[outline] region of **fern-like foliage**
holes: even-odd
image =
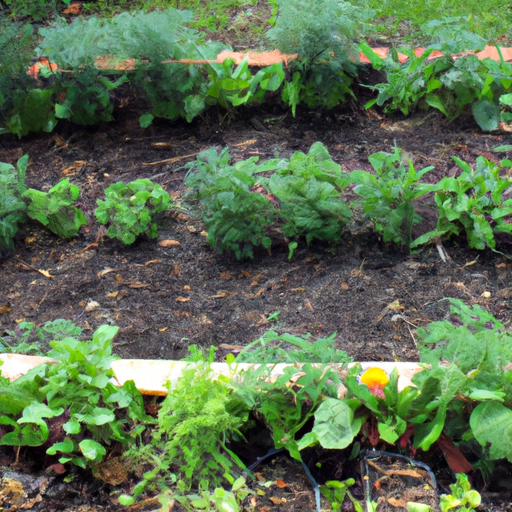
[[[43,39],[37,50],[38,55],[47,57],[61,68],[74,71],[73,75],[62,73],[54,74],[56,98],[60,98],[56,111],[57,115],[84,124],[90,124],[99,119],[109,121],[112,115],[110,92],[129,79],[136,92],[141,92],[150,101],[152,115],[169,119],[183,117],[190,121],[205,108],[204,98],[208,87],[206,75],[198,66],[176,63],[161,64],[166,60],[214,58],[226,45],[204,41],[204,36],[186,25],[192,18],[192,13],[170,8],[162,11],[122,13],[109,19],[91,18],[77,18],[73,23],[39,30]],[[130,57],[137,62],[136,70],[130,72],[94,69],[99,56],[110,58],[114,55],[119,62]],[[105,74],[116,75],[121,75],[114,81],[105,79]]]
[[[27,189],[23,196],[29,200],[27,215],[31,218],[40,222],[55,234],[62,238],[68,238],[73,236],[77,233],[81,226],[87,224],[87,220],[83,212],[72,204],[78,199],[79,193],[79,188],[75,185],[70,184],[69,179],[66,178],[53,187],[48,192],[44,192],[33,189]]]
[[[298,54],[299,60],[292,63],[293,79],[286,84],[283,93],[283,99],[292,106],[293,114],[298,102],[305,102],[310,108],[321,107],[332,108],[351,94],[350,86],[352,81],[349,75],[355,74],[358,51],[356,43],[361,37],[365,22],[372,20],[373,12],[365,2],[359,2],[357,6],[350,2],[342,0],[319,0],[311,3],[301,0],[279,0],[276,25],[267,32],[267,36],[282,52],[290,54]]]
[[[13,240],[18,230],[18,225],[25,220],[26,205],[21,198],[25,190],[25,176],[29,155],[25,155],[18,160],[16,168],[9,164],[0,162],[0,249],[14,250]]]

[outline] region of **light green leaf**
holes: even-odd
[[[86,459],[88,459],[97,462],[101,461],[101,460],[106,453],[106,449],[102,445],[95,441],[90,439],[85,439],[79,443],[80,450]]]

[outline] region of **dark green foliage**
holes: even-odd
[[[111,238],[115,238],[125,244],[132,244],[139,235],[146,233],[149,237],[154,238],[158,237],[157,224],[153,216],[172,207],[172,200],[167,192],[158,184],[153,183],[148,179],[138,179],[127,184],[120,182],[110,185],[105,191],[105,200],[97,200],[98,206],[95,211],[96,218],[102,224],[109,224],[106,234]]]
[[[81,226],[87,224],[87,220],[83,212],[73,205],[78,198],[80,192],[78,187],[70,183],[68,177],[53,187],[47,192],[30,189],[25,191],[24,196],[28,201],[28,208],[27,213],[29,217],[40,222],[55,234],[62,238],[68,238],[74,236],[79,230]]]
[[[512,199],[504,199],[504,192],[510,188],[512,183],[511,178],[503,173],[503,169],[512,167],[512,162],[504,159],[499,165],[481,156],[477,158],[475,170],[469,164],[455,157],[452,158],[462,171],[458,177],[446,177],[436,184],[428,186],[428,190],[436,192],[435,200],[439,213],[436,229],[421,236],[413,242],[412,247],[431,242],[438,237],[447,239],[453,236],[457,236],[464,230],[470,247],[482,250],[488,247],[492,249],[496,248],[495,232],[512,233]]]
[[[338,242],[345,226],[352,214],[346,202],[341,198],[341,194],[348,182],[347,177],[343,174],[339,165],[333,162],[325,146],[318,141],[311,148],[307,155],[301,152],[297,152],[287,161],[282,161],[277,170],[268,181],[268,185],[272,194],[276,197],[279,202],[278,214],[284,222],[282,229],[287,237],[305,236],[308,245],[315,238],[332,243]]]
[[[4,3],[10,11],[12,16],[20,18],[21,17],[28,17],[35,21],[40,21],[47,18],[53,13],[55,9],[61,9],[69,4],[69,0],[61,0],[63,1],[55,0],[3,0],[0,3],[1,8]]]
[[[17,161],[16,168],[9,164],[0,162],[0,251],[4,249],[14,250],[13,240],[18,230],[18,226],[25,220],[26,205],[23,201],[22,197],[25,190],[25,176],[28,163],[28,155],[25,155]]]
[[[203,36],[196,31],[185,26],[192,18],[191,12],[169,8],[162,11],[126,13],[116,15],[109,20],[93,17],[86,19],[78,18],[71,24],[49,29],[41,29],[40,33],[44,38],[38,49],[39,54],[47,56],[61,68],[74,70],[74,76],[57,72],[55,88],[58,97],[64,91],[66,99],[58,101],[62,108],[58,115],[85,124],[111,119],[112,105],[110,91],[118,87],[127,79],[122,71],[103,70],[101,74],[93,66],[97,57],[115,55],[117,59],[132,58],[137,61],[136,70],[129,72],[129,80],[136,92],[143,91],[152,108],[151,115],[171,119],[183,117],[190,121],[205,108],[204,100],[208,86],[204,72],[198,66],[178,63],[162,64],[167,60],[214,58],[225,46],[218,43],[205,43]],[[106,81],[100,74],[122,75],[115,81]],[[80,40],[81,44],[77,46],[75,40]]]
[[[421,221],[421,217],[415,212],[413,200],[430,191],[418,183],[423,175],[434,168],[428,167],[416,172],[412,161],[409,161],[407,170],[402,161],[402,153],[400,149],[395,147],[393,153],[380,152],[370,156],[369,160],[375,170],[375,174],[360,170],[356,170],[349,174],[350,181],[356,184],[353,191],[363,199],[359,200],[362,205],[364,211],[374,223],[375,231],[382,234],[385,242],[393,242],[397,245],[410,246],[412,228]]]
[[[257,187],[258,181],[254,174],[275,168],[276,162],[271,160],[259,166],[255,163],[259,160],[255,157],[237,163],[233,166],[229,164],[231,158],[228,148],[224,148],[219,155],[214,149],[199,154],[196,161],[186,166],[196,172],[189,171],[185,179],[185,184],[198,194],[202,217],[208,232],[208,242],[221,254],[226,250],[234,252],[237,259],[252,258],[254,248],[262,245],[266,248],[270,247],[271,241],[266,232],[274,216],[274,209],[271,201]]]
[[[310,108],[323,107],[332,108],[351,94],[350,87],[351,80],[348,75],[355,74],[358,55],[356,41],[360,38],[364,22],[372,18],[373,12],[364,5],[357,6],[342,0],[324,0],[313,2],[305,2],[301,0],[278,0],[278,13],[275,26],[267,32],[267,37],[283,52],[289,54],[298,54],[299,60],[291,63],[292,81],[287,83],[283,92],[283,99],[292,106],[293,114],[298,102],[305,102]]]

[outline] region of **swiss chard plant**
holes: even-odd
[[[218,155],[215,149],[201,153],[196,160],[187,166],[190,170],[185,179],[185,184],[192,189],[192,193],[197,195],[201,209],[201,214],[208,233],[208,242],[221,254],[225,251],[234,252],[237,259],[253,258],[255,247],[262,245],[265,249],[270,249],[271,239],[266,233],[275,213],[273,204],[266,194],[259,190],[256,173],[275,169],[276,162],[272,160],[258,166],[256,157],[230,165],[231,156],[225,147]]]
[[[111,238],[115,238],[125,244],[132,244],[140,234],[146,234],[153,239],[158,236],[158,227],[155,217],[158,213],[164,212],[172,207],[173,203],[168,193],[158,184],[152,182],[148,179],[139,179],[128,183],[120,182],[114,183],[105,189],[105,200],[97,200],[98,206],[95,211],[96,218],[102,224],[108,224],[107,235]]]
[[[28,155],[25,155],[19,159],[15,167],[9,164],[0,162],[0,251],[5,249],[14,250],[13,240],[18,230],[19,226],[26,218],[26,205],[22,199],[23,194],[26,189],[25,182],[25,176],[28,163]]]
[[[268,181],[268,187],[279,203],[278,215],[283,220],[282,230],[286,237],[293,238],[304,235],[308,244],[315,238],[332,243],[337,242],[341,237],[345,226],[352,214],[351,210],[341,196],[348,181],[340,166],[333,162],[325,146],[318,141],[311,148],[307,155],[298,151],[288,160],[283,160]]]
[[[79,231],[80,227],[87,224],[87,219],[83,212],[72,204],[78,199],[80,191],[78,186],[71,184],[67,178],[58,183],[47,192],[40,191],[33,189],[27,189],[24,193],[24,198],[28,201],[27,215],[31,218],[40,222],[51,231],[62,238],[68,238],[73,236]]]
[[[53,110],[52,91],[47,91],[40,88],[27,73],[33,53],[33,47],[35,43],[32,25],[18,23],[6,18],[0,20],[0,55],[2,55],[2,64],[0,68],[0,134],[13,133],[20,137],[31,132],[46,131],[52,131],[56,123],[55,116]]]
[[[438,237],[447,238],[458,236],[461,232],[465,232],[470,247],[478,249],[490,248],[494,250],[496,246],[495,233],[512,233],[512,198],[506,199],[506,192],[512,185],[512,179],[504,172],[504,168],[510,168],[512,164],[511,160],[503,160],[498,164],[490,161],[480,155],[477,159],[474,170],[468,163],[456,157],[452,158],[462,171],[457,177],[446,176],[438,183],[427,188],[436,192],[435,200],[439,213],[436,229],[425,234],[416,239],[410,246],[414,247],[432,241]]]
[[[385,242],[392,242],[399,246],[410,247],[412,238],[412,228],[423,219],[415,212],[414,200],[430,191],[419,183],[420,179],[434,167],[429,167],[416,171],[412,162],[409,160],[407,168],[403,161],[402,153],[399,148],[394,148],[394,153],[381,152],[370,155],[369,160],[375,170],[374,174],[359,169],[349,174],[349,181],[355,184],[353,191],[363,199],[358,200],[362,205],[364,213],[373,221],[376,232],[381,233]]]

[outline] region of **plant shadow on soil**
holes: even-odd
[[[86,213],[90,225],[77,237],[64,241],[31,224],[17,238],[15,253],[5,255],[0,263],[0,306],[0,333],[14,329],[21,319],[39,324],[59,318],[69,319],[82,327],[86,337],[102,323],[120,326],[113,350],[123,358],[180,359],[188,354],[187,346],[195,344],[201,347],[248,344],[269,329],[300,335],[311,333],[314,339],[337,332],[336,347],[344,350],[356,361],[416,361],[418,357],[414,329],[447,316],[449,305],[445,297],[462,298],[467,304],[480,304],[509,328],[512,308],[512,263],[502,254],[469,250],[464,239],[445,246],[450,259],[444,263],[435,248],[428,247],[414,256],[383,244],[367,225],[354,226],[336,247],[301,242],[290,262],[286,242],[275,237],[271,255],[260,251],[252,261],[236,261],[233,256],[216,254],[207,244],[200,219],[186,211],[170,216],[155,241],[143,238],[127,248],[104,236],[92,213],[105,188],[112,183],[150,177],[178,200],[185,194],[183,165],[207,148],[229,146],[233,159],[287,157],[299,150],[306,152],[314,142],[321,141],[344,170],[371,169],[367,156],[399,146],[418,169],[434,164],[435,169],[425,176],[429,182],[457,172],[452,155],[473,163],[480,154],[494,161],[507,155],[490,151],[507,140],[502,134],[483,134],[469,117],[450,123],[438,113],[423,114],[410,118],[385,118],[354,103],[328,113],[299,111],[296,119],[276,106],[243,110],[233,120],[219,124],[220,115],[215,111],[191,124],[158,122],[144,130],[139,127],[137,114],[124,109],[118,122],[89,129],[66,124],[59,125],[56,132],[18,140],[8,137],[0,138],[0,161],[14,164],[24,153],[30,155],[26,186],[46,191],[64,176],[81,188],[79,207]],[[314,510],[314,497],[308,480],[292,461],[280,455],[264,465],[273,481],[284,470],[288,487],[275,492],[290,493],[297,498],[264,506],[285,511]],[[509,487],[493,488],[485,510],[512,510]],[[107,493],[95,505],[117,510],[108,497],[109,488],[100,482],[81,494]],[[418,228],[425,233],[436,221],[428,202],[420,208],[426,222]],[[499,239],[499,250],[510,254],[511,240]],[[163,247],[158,242],[173,239],[180,244]],[[229,350],[220,347],[217,358],[223,359]],[[44,498],[41,507],[32,510],[51,510]],[[71,503],[66,497],[55,510]],[[278,310],[277,321],[266,319]],[[94,309],[86,306],[93,301],[98,304]],[[46,270],[51,279],[37,271]]]

